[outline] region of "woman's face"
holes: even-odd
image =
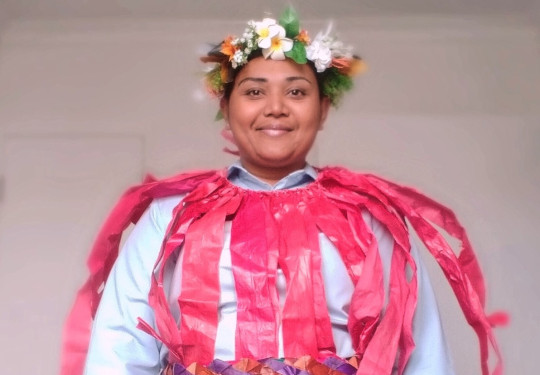
[[[237,74],[230,97],[222,100],[221,107],[225,120],[229,125],[239,152],[241,162],[246,169],[256,176],[268,182],[275,182],[293,171],[304,167],[306,156],[325,120],[329,109],[329,100],[325,98],[321,99],[315,73],[307,64],[298,64],[289,59],[278,61],[259,57],[252,60]]]

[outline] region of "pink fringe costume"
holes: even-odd
[[[177,374],[173,364],[187,366],[194,363],[219,367],[214,360],[214,344],[218,320],[219,280],[216,268],[222,248],[225,222],[231,221],[231,253],[238,305],[235,351],[237,359],[261,359],[276,356],[278,342],[278,326],[282,326],[285,357],[309,357],[322,361],[333,356],[335,350],[320,269],[319,233],[323,233],[337,249],[355,286],[350,308],[348,328],[356,354],[354,371],[359,375],[390,374],[397,359],[398,373],[402,374],[413,349],[412,321],[417,299],[416,264],[410,253],[409,224],[441,267],[457,298],[467,320],[478,335],[483,375],[503,373],[500,356],[492,331],[492,320],[484,313],[485,289],[482,274],[465,232],[452,211],[411,188],[400,186],[372,175],[354,173],[342,168],[320,168],[316,181],[302,188],[269,192],[246,190],[229,183],[222,170],[184,174],[160,181],[150,180],[128,190],[113,210],[100,232],[88,261],[91,276],[81,290],[66,324],[62,375],[78,375],[82,373],[90,332],[90,325],[100,300],[102,287],[117,257],[121,235],[131,222],[135,223],[153,199],[185,193],[184,199],[174,210],[155,268],[149,300],[155,314],[155,327],[142,320],[138,326],[159,340],[169,349],[170,374]],[[384,225],[394,240],[389,286],[388,304],[384,306],[383,276],[376,240],[360,214],[364,210]],[[184,253],[181,292],[178,302],[181,310],[180,323],[173,319],[163,287],[164,267],[180,247]],[[287,296],[282,310],[275,289],[275,274],[278,267],[282,269],[287,281]],[[461,248],[457,257],[438,228],[461,242]],[[494,369],[489,370],[488,357],[491,345],[497,357]]]

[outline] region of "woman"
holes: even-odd
[[[372,176],[360,175],[341,168],[314,169],[305,160],[328,115],[328,110],[350,86],[350,78],[360,65],[360,60],[327,34],[319,34],[312,42],[299,27],[295,12],[288,8],[278,23],[271,19],[250,23],[241,38],[228,38],[203,61],[217,63],[206,79],[212,91],[220,97],[220,110],[238,149],[239,161],[226,170],[184,174],[165,181],[153,181],[130,190],[115,209],[101,233],[89,262],[93,274],[78,298],[92,302],[101,301],[95,317],[85,370],[85,374],[176,374],[185,371],[226,373],[232,369],[225,361],[238,364],[241,359],[285,358],[313,374],[323,368],[361,374],[453,374],[431,285],[416,251],[410,244],[406,217],[446,272],[467,317],[480,337],[484,375],[487,371],[487,341],[494,343],[488,319],[483,312],[483,283],[467,238],[450,211],[414,191]],[[442,227],[464,243],[459,260],[428,220]],[[118,235],[131,220],[138,222],[117,259]],[[284,363],[266,359],[257,372],[284,371]],[[66,333],[73,335],[73,322],[81,319],[78,302]],[[82,362],[80,358],[66,356],[64,372],[68,374],[68,361]],[[102,296],[98,291],[110,271]]]

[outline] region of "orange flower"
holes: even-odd
[[[302,29],[295,39],[300,42],[306,45],[307,45],[310,43],[310,39],[308,34],[306,30]]]
[[[233,38],[232,36],[228,36],[222,43],[221,52],[226,55],[229,56],[229,61],[231,61],[232,60],[237,49],[232,43]]]
[[[347,75],[351,77],[359,74],[364,73],[367,68],[367,66],[364,61],[357,57],[353,57],[352,59],[342,57],[340,58],[334,58],[332,61],[332,66],[336,68],[343,74]]]

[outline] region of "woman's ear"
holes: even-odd
[[[329,98],[325,96],[324,95],[320,102],[321,112],[319,130],[321,130],[324,128],[324,124],[327,118],[330,108],[331,102]]]

